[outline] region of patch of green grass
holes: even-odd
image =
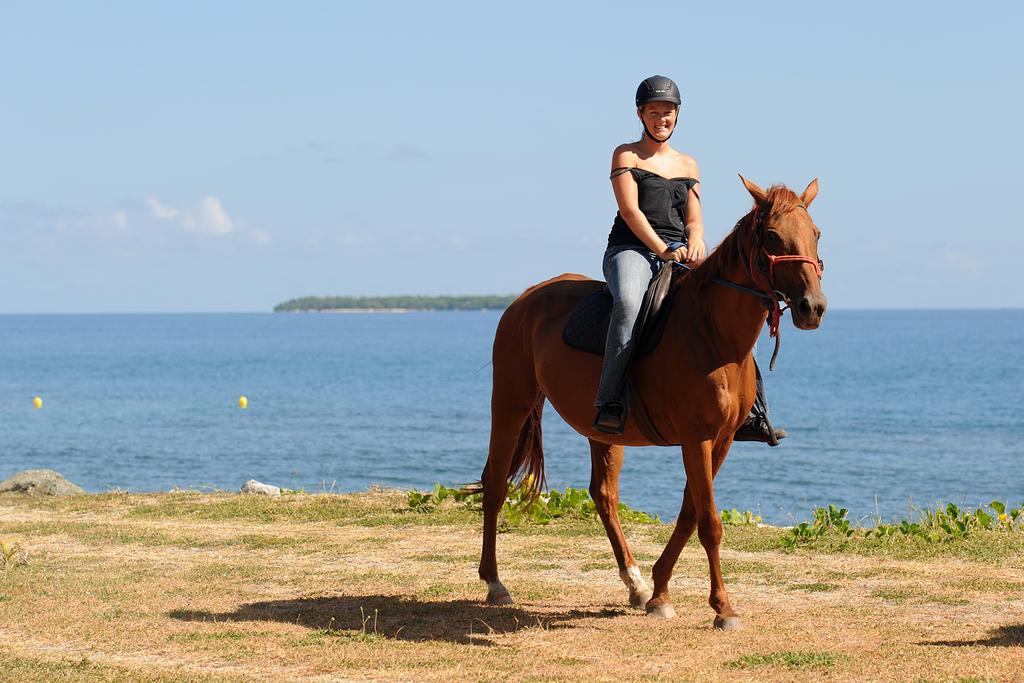
[[[12,655],[0,652],[0,678],[21,683],[61,681],[116,681],[143,680],[158,683],[187,683],[212,680],[209,675],[198,675],[185,672],[175,672],[159,671],[152,668],[144,671],[127,667],[97,663],[86,657],[75,657],[52,661]],[[227,677],[216,677],[225,681]]]
[[[585,572],[594,571],[618,571],[618,566],[615,562],[609,561],[590,561],[582,563],[581,570]]]
[[[479,556],[475,554],[448,554],[426,553],[416,553],[407,555],[407,559],[412,559],[423,562],[441,563],[446,565],[450,565],[455,563],[474,562],[478,560]]]
[[[251,549],[292,548],[306,545],[309,541],[302,539],[283,537],[261,534],[245,534],[234,541]]]
[[[388,639],[382,634],[351,629],[336,629],[326,628],[314,630],[299,641],[299,645],[321,645],[340,642],[359,643],[382,643]]]
[[[232,640],[240,640],[249,637],[251,634],[239,631],[223,630],[224,631],[191,631],[171,634],[167,637],[170,642],[187,643]]]
[[[900,603],[906,602],[918,594],[914,592],[903,589],[888,588],[884,588],[873,591],[870,595],[872,597],[888,601]]]
[[[7,532],[33,536],[46,535],[44,536],[63,535],[88,543],[115,544],[131,544],[155,547],[164,546],[177,546],[202,548],[217,545],[214,541],[187,534],[183,535],[165,533],[157,530],[130,528],[115,524],[104,524],[80,522],[51,522],[27,522],[11,523],[0,525]]]
[[[811,592],[831,592],[839,589],[839,585],[825,582],[811,582],[807,583],[797,583],[791,584],[788,588],[789,590]]]
[[[25,508],[55,511],[88,512],[97,511],[106,511],[128,507],[138,503],[146,496],[138,494],[131,494],[124,492],[109,492],[104,493],[70,496],[41,496],[17,494],[0,494],[0,501],[5,505],[13,505]]]
[[[857,578],[896,577],[908,577],[912,575],[912,572],[904,568],[890,565],[880,565],[871,568],[849,572],[833,572],[829,574],[832,578]]]
[[[754,669],[766,667],[783,667],[791,669],[806,669],[829,668],[834,666],[837,660],[837,656],[829,652],[797,651],[784,651],[758,655],[746,655],[726,663],[725,667],[737,669]]]
[[[961,597],[935,594],[929,594],[924,598],[923,602],[935,604],[939,604],[953,606],[962,606],[970,604],[969,600]]]
[[[331,622],[327,627],[312,631],[299,641],[299,645],[322,645],[326,643],[335,642],[381,643],[387,640],[385,636],[379,632],[377,626],[378,612],[375,608],[372,614],[368,614],[360,607],[361,621],[361,629],[333,629],[334,620],[332,616]]]
[[[270,567],[260,564],[252,564],[221,562],[210,563],[192,566],[189,572],[189,577],[193,580],[200,581],[223,580],[229,579],[233,581],[245,580],[256,581],[268,581],[280,574]]]
[[[954,606],[960,606],[969,604],[968,600],[959,597],[934,594],[920,591],[890,588],[882,588],[871,593],[871,597],[901,604],[910,602],[920,604],[938,604]]]
[[[368,527],[422,525],[463,525],[478,522],[479,515],[467,509],[455,506],[443,506],[426,515],[414,513],[404,502],[404,494],[396,491],[365,494],[292,494],[280,497],[234,494],[207,495],[191,493],[167,493],[157,501],[136,506],[128,512],[128,516],[149,519],[180,518],[207,521],[242,520],[270,523],[281,521],[355,525]]]
[[[169,493],[157,503],[142,505],[132,510],[128,516],[143,518],[186,518],[211,521],[240,519],[267,522],[283,520],[305,522],[351,521],[367,514],[365,507],[353,505],[342,496],[330,495],[294,496],[274,497],[242,494],[211,498],[190,493]]]
[[[417,591],[417,597],[422,598],[426,598],[449,597],[455,595],[457,591],[456,587],[450,584],[433,584],[421,590]]]

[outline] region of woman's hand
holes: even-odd
[[[681,262],[686,259],[687,251],[687,247],[683,246],[673,250],[669,247],[666,247],[662,252],[658,253],[658,257],[663,261],[669,262],[670,261]]]
[[[701,236],[693,236],[689,239],[687,248],[679,250],[685,252],[684,258],[687,263],[700,264],[706,257],[706,246]]]

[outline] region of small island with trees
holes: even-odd
[[[517,295],[474,295],[452,296],[427,296],[407,295],[405,296],[309,296],[289,300],[275,306],[273,312],[384,312],[478,310],[503,310],[515,299]]]

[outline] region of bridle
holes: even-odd
[[[758,251],[768,262],[767,274],[759,263],[756,271],[768,282],[767,292],[757,292],[762,297],[769,314],[768,324],[770,338],[774,338],[776,342],[769,368],[772,371],[779,352],[780,339],[779,330],[782,313],[791,307],[791,302],[788,296],[775,286],[775,266],[780,263],[793,262],[811,264],[820,281],[825,266],[821,258],[815,259],[799,254],[776,255],[769,252],[764,243],[764,223],[769,214],[769,209],[758,209],[753,212],[750,229],[754,239],[749,256],[744,259],[748,273],[755,284],[754,267]],[[802,209],[806,212],[806,207],[802,202],[788,210]]]
[[[775,339],[775,345],[769,367],[772,371],[779,353],[781,340],[779,332],[782,314],[792,306],[789,297],[774,285],[775,276],[774,272],[776,264],[790,262],[808,263],[813,266],[819,279],[823,276],[824,264],[820,258],[816,259],[797,254],[775,255],[770,253],[765,246],[762,233],[765,219],[770,215],[767,208],[753,211],[750,229],[754,238],[749,255],[744,253],[739,240],[736,241],[740,256],[753,283],[757,286],[758,279],[755,272],[767,283],[767,291],[743,286],[725,279],[717,277],[711,280],[716,283],[760,298],[768,312],[769,337]],[[758,249],[767,262],[767,272],[757,261]],[[675,264],[687,270],[693,270],[690,266],[680,263]],[[806,206],[802,202],[791,209],[801,208],[806,211]]]

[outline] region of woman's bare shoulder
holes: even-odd
[[[694,157],[685,153],[676,151],[676,165],[684,172],[683,174],[689,177],[699,178],[698,164]]]
[[[613,168],[634,167],[638,165],[638,159],[636,143],[625,143],[616,147],[613,152],[612,165]]]

